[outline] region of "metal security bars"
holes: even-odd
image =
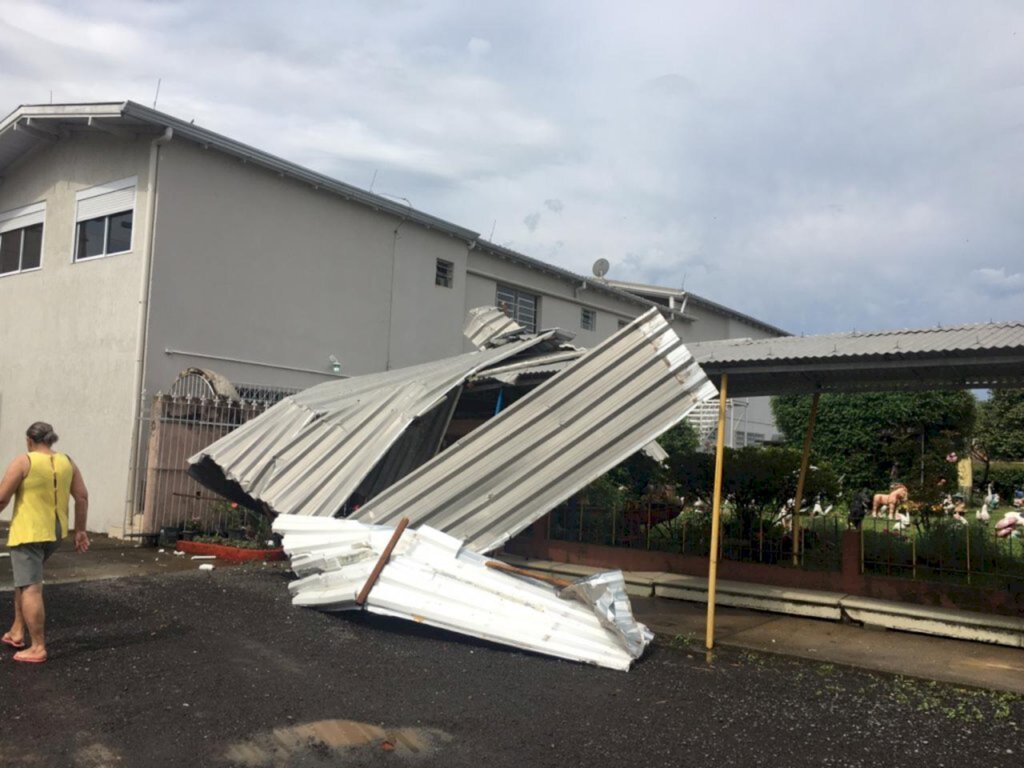
[[[179,396],[159,394],[152,399],[148,414],[144,416],[143,433],[149,436],[142,449],[140,472],[141,484],[131,518],[125,523],[125,534],[139,538],[159,533],[162,528],[194,529],[205,531],[227,530],[246,512],[200,485],[188,475],[188,457],[265,411],[286,393],[281,390],[242,386],[243,391],[252,392],[260,388],[263,398],[246,400],[220,397]]]

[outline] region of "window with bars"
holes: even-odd
[[[133,177],[80,191],[77,195],[77,222],[74,261],[80,261],[132,250],[133,223],[136,191],[136,178]]]
[[[582,307],[581,312],[580,325],[583,330],[593,331],[596,330],[596,310],[590,308]]]
[[[498,284],[496,294],[496,304],[506,315],[514,320],[525,329],[531,332],[536,332],[538,315],[539,299],[536,295],[530,294],[510,286]]]
[[[38,203],[1,213],[0,214],[0,274],[9,274],[37,269],[41,266],[41,257],[45,203]]]
[[[447,288],[452,288],[454,281],[454,263],[441,259],[436,259],[436,265],[435,284]]]

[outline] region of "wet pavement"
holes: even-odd
[[[244,566],[201,572],[193,568],[114,579],[55,583],[46,587],[50,660],[44,665],[19,665],[0,651],[0,751],[2,766],[358,766],[399,762],[444,766],[742,766],[767,764],[869,766],[902,764],[1020,766],[1024,699],[1018,696],[868,672],[841,665],[723,646],[710,658],[687,636],[665,636],[626,674],[511,650],[405,622],[362,614],[329,615],[291,606],[286,586],[290,577],[284,565]]]
[[[866,628],[855,625],[718,606],[716,610],[715,645],[785,655],[932,680],[1024,694],[1024,650],[981,643]],[[193,571],[202,563],[168,549],[138,546],[96,535],[90,552],[83,556],[63,548],[47,564],[47,584]],[[635,614],[652,628],[663,641],[676,640],[694,648],[703,648],[706,628],[706,605],[663,598],[633,598]],[[0,557],[0,594],[10,586],[10,560]],[[236,567],[218,562],[217,569]],[[6,538],[6,531],[0,529],[0,542]]]

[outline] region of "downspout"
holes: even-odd
[[[394,230],[393,237],[389,294],[386,343],[386,352],[385,371],[391,370],[392,330],[393,323],[394,303],[395,283],[397,264],[397,243],[399,236],[399,231],[406,221],[406,218],[401,218]]]
[[[166,126],[162,135],[151,141],[147,182],[149,189],[147,204],[146,227],[143,239],[144,251],[140,285],[135,368],[132,389],[133,404],[132,409],[132,426],[130,444],[130,465],[127,484],[124,521],[126,529],[134,513],[135,495],[138,483],[141,432],[142,405],[151,290],[151,275],[154,252],[157,181],[160,147],[170,142],[173,136],[173,128]]]

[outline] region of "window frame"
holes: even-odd
[[[591,331],[597,331],[597,311],[590,307],[581,307],[580,320],[580,326],[582,330]]]
[[[7,277],[12,275],[35,272],[42,269],[45,244],[45,213],[46,205],[45,200],[0,213],[0,240],[17,235],[19,239],[18,250],[18,268],[13,270],[0,272],[0,277]],[[39,227],[39,261],[36,266],[24,268],[25,240],[27,231]]]
[[[435,286],[453,289],[454,287],[455,266],[454,262],[437,257],[435,267]]]
[[[536,333],[539,327],[540,311],[540,296],[506,283],[496,283],[495,296],[495,305],[525,330],[532,333]],[[531,299],[533,303],[533,319],[531,323],[524,322],[520,315],[521,299]],[[513,301],[513,306],[509,306],[508,301],[502,299],[500,295],[502,291],[510,295]]]
[[[135,248],[136,227],[135,220],[138,199],[137,190],[138,177],[134,176],[80,190],[76,194],[75,224],[71,249],[71,263],[87,262],[133,252]],[[103,221],[103,240],[101,253],[79,256],[80,238],[82,225],[95,221]],[[126,249],[110,251],[111,219],[126,215],[131,215],[131,235]],[[82,213],[83,202],[87,201],[94,201],[90,204],[99,207],[98,215],[87,215]],[[94,202],[101,197],[107,197],[109,201],[105,206],[103,202]],[[129,197],[130,205],[126,207]]]

